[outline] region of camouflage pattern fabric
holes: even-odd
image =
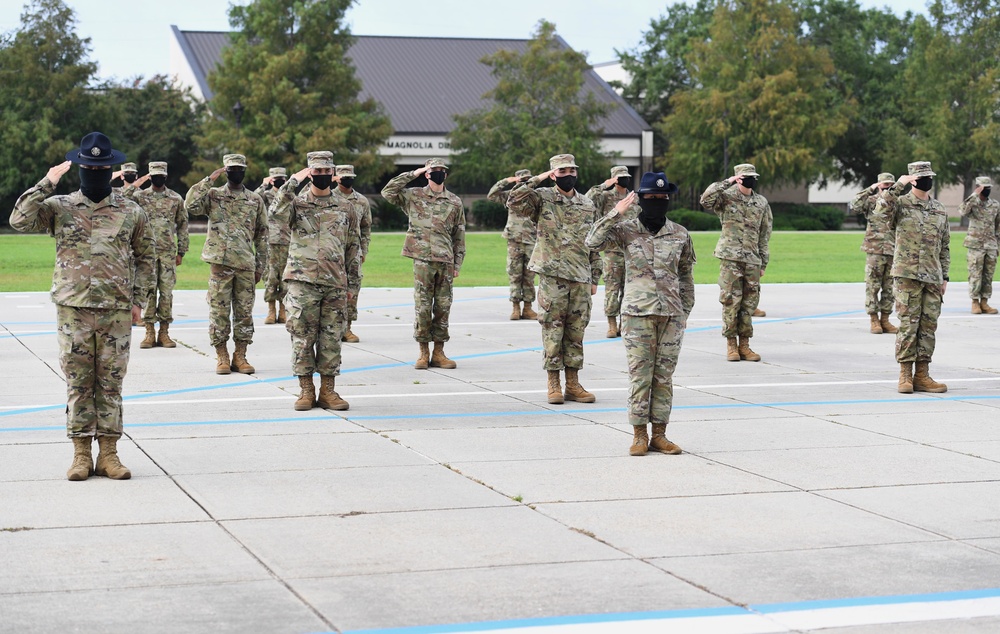
[[[935,348],[937,323],[941,312],[942,300],[941,284],[922,282],[913,279],[900,277],[895,279],[895,288],[896,306],[900,324],[895,343],[896,360],[900,363],[907,363],[917,361],[930,361]]]
[[[865,235],[861,247],[865,253],[891,256],[895,248],[895,231],[888,226],[888,216],[884,209],[888,204],[886,197],[882,194],[882,190],[874,191],[869,187],[857,194],[850,204],[851,211],[857,215],[864,217],[867,222]]]
[[[67,386],[67,436],[72,438],[102,436],[119,437],[123,434],[122,387],[129,359],[131,336],[131,309],[105,309],[57,305],[57,332],[60,351],[60,362]]]
[[[629,376],[628,415],[630,425],[668,424],[672,407],[673,389],[672,379],[680,352],[687,316],[670,316],[654,315],[642,316],[622,315],[622,335],[627,357]]]
[[[172,312],[172,292],[176,284],[176,255],[184,256],[189,249],[188,220],[182,196],[167,187],[163,192],[157,192],[150,188],[145,190],[139,190],[134,199],[146,212],[153,235],[157,256],[154,268],[154,287],[150,294],[142,320],[148,323],[156,321],[169,323],[173,321]]]
[[[991,298],[992,294],[992,282],[995,271],[998,252],[998,237],[1000,237],[1000,202],[990,198],[984,200],[977,194],[973,193],[963,203],[960,208],[961,216],[969,218],[969,229],[963,244],[968,249],[967,258],[969,284],[968,291],[971,299]]]
[[[287,285],[283,279],[283,274],[288,258],[288,251],[289,247],[287,243],[281,244],[269,243],[269,249],[267,278],[265,283],[264,298],[265,302],[282,302],[287,292]]]
[[[968,276],[968,293],[970,298],[974,300],[981,299],[988,299],[992,297],[992,283],[995,272],[997,260],[997,251],[992,251],[976,249],[968,249],[967,254]]]
[[[311,376],[315,371],[325,376],[339,376],[341,364],[341,338],[344,331],[345,312],[347,304],[346,289],[337,287],[310,283],[298,280],[289,280],[285,304],[288,315],[285,328],[291,336],[292,352],[292,371],[297,376]]]
[[[584,361],[583,341],[586,328],[590,321],[592,302],[590,281],[580,282],[542,274],[539,277],[538,299],[539,309],[538,321],[542,325],[543,367],[546,371],[562,370],[566,368],[581,369]]]
[[[415,178],[412,172],[406,172],[391,179],[381,192],[386,200],[401,207],[408,218],[408,228],[401,255],[417,260],[448,263],[453,265],[455,274],[459,272],[465,256],[465,219],[464,208],[460,198],[446,189],[438,193],[431,190],[429,186],[421,188],[405,188],[407,184]]]
[[[866,257],[865,278],[865,305],[867,314],[872,315],[879,313],[890,314],[894,309],[893,279],[891,273],[893,261],[892,255],[885,255],[874,253],[868,253]]]
[[[337,187],[334,187],[333,192],[343,198],[349,207],[349,213],[358,220],[360,231],[360,254],[362,267],[369,250],[371,235],[372,217],[369,199],[355,191],[346,194]],[[360,284],[363,279],[363,270],[359,270],[359,289],[350,297],[347,316],[347,320],[354,321],[358,320],[358,303]]]
[[[737,185],[722,181],[711,184],[703,194],[700,200],[703,207],[719,216],[722,225],[721,232],[714,254],[718,259],[746,263],[765,270],[769,261],[769,241],[772,230],[772,212],[766,198],[754,192],[745,197],[739,190]]]
[[[536,235],[537,229],[534,222],[530,218],[519,216],[511,211],[507,203],[511,192],[506,189],[507,186],[515,187],[517,183],[508,183],[505,179],[501,179],[492,187],[487,195],[488,200],[502,204],[507,208],[507,220],[502,235],[509,243],[514,242],[533,246],[536,241]]]
[[[586,195],[595,205],[599,217],[603,217],[607,214],[622,200],[629,194],[630,190],[623,189],[621,192],[617,186],[613,186],[609,189],[604,189],[603,185],[597,185],[588,190]],[[620,215],[622,220],[636,219],[641,210],[637,203],[633,203]],[[612,246],[604,250],[605,254],[612,253],[623,253],[621,248]],[[608,273],[605,269],[604,274],[606,284],[608,279]],[[619,286],[623,285],[623,280],[619,280]]]
[[[145,323],[155,323],[156,321],[169,323],[173,323],[172,309],[173,299],[172,292],[176,284],[176,261],[175,256],[161,257],[157,256],[153,268],[156,283],[149,295],[142,318]]]
[[[209,176],[190,187],[185,200],[185,206],[190,216],[208,216],[208,233],[202,254],[203,261],[235,269],[252,271],[263,279],[268,259],[268,230],[265,205],[260,196],[244,187],[234,191],[227,184],[220,187],[212,187]]]
[[[933,198],[922,201],[911,192],[901,196],[905,185],[898,182],[886,191],[887,206],[876,209],[876,215],[885,214],[889,227],[895,231],[896,237],[892,270],[893,277],[912,279],[929,284],[942,284],[948,276],[950,261],[950,229],[946,210],[940,202]]]
[[[720,302],[723,307],[723,324],[722,335],[727,338],[740,336],[749,338],[753,336],[752,315],[759,303],[761,270],[758,266],[747,263],[723,259],[720,263],[719,285],[720,289]]]
[[[507,273],[509,280],[509,298],[511,302],[534,302],[536,294],[534,284],[535,275],[528,267],[533,245],[515,240],[507,240]]]
[[[449,341],[449,320],[453,297],[453,274],[450,264],[416,259],[413,261],[414,279],[414,303],[415,307],[414,340],[423,343]]]
[[[209,330],[210,342],[213,347],[225,344],[228,340],[231,330],[235,342],[252,343],[254,328],[252,313],[255,296],[255,286],[254,273],[248,270],[238,269],[218,264],[211,264],[207,297],[209,308]]]
[[[602,260],[605,291],[604,313],[606,317],[619,316],[625,283],[625,272],[624,257],[622,249],[616,246],[608,246],[604,251]],[[622,188],[621,192],[616,185],[607,190],[600,184],[587,191],[586,196],[593,201],[598,211],[599,216],[603,217],[628,195],[629,191]],[[631,204],[622,216],[624,220],[635,219],[641,210],[638,204]]]

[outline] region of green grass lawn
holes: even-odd
[[[763,279],[764,283],[817,282],[863,282],[865,255],[860,249],[862,234],[859,230],[838,232],[775,232],[770,243],[771,263]],[[0,291],[44,291],[50,288],[54,256],[54,240],[43,235],[2,234],[0,238]],[[457,286],[506,286],[506,242],[498,232],[472,232],[467,235],[467,254],[460,277],[456,281]],[[405,236],[401,233],[377,233],[372,236],[370,252],[364,267],[364,285],[370,287],[407,287],[412,285],[412,260],[399,256]],[[204,234],[191,235],[191,251],[178,270],[178,289],[207,289],[208,267],[199,257],[205,238]],[[712,255],[719,232],[694,232],[692,235],[698,260],[695,270],[695,283],[713,283],[717,281],[719,263]],[[967,281],[966,249],[961,245],[966,233],[953,232],[951,239],[951,281]]]

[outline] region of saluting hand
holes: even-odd
[[[624,214],[636,201],[639,197],[635,191],[631,191],[620,201],[615,205],[614,210],[618,215]]]
[[[150,179],[150,174],[147,173],[132,183],[132,185],[138,188]]]
[[[54,186],[58,183],[62,175],[68,172],[72,164],[72,161],[64,161],[64,162],[50,168],[45,176]]]
[[[214,181],[222,174],[226,171],[226,167],[220,167],[213,171],[210,176],[210,181]]]
[[[304,182],[310,175],[310,169],[311,168],[307,167],[300,170],[293,175],[293,179],[294,178],[300,183]]]

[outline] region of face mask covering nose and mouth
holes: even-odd
[[[96,203],[102,200],[111,194],[112,190],[111,183],[112,171],[109,169],[86,169],[81,166],[80,171],[81,191],[87,198]]]

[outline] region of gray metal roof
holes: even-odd
[[[528,40],[375,36],[355,36],[355,41],[349,52],[363,86],[362,97],[372,97],[383,105],[397,134],[446,134],[454,128],[452,116],[487,105],[481,96],[494,87],[496,82],[488,67],[480,62],[483,57],[502,49],[521,52],[527,49]],[[221,52],[230,42],[230,34],[226,32],[184,31],[172,27],[181,48],[189,62],[207,100],[213,95],[206,82],[207,75],[221,61]],[[612,88],[590,69],[586,75],[583,90],[593,93],[599,102],[617,106],[602,123],[605,136],[638,136],[650,127]],[[434,79],[425,69],[434,67]]]

